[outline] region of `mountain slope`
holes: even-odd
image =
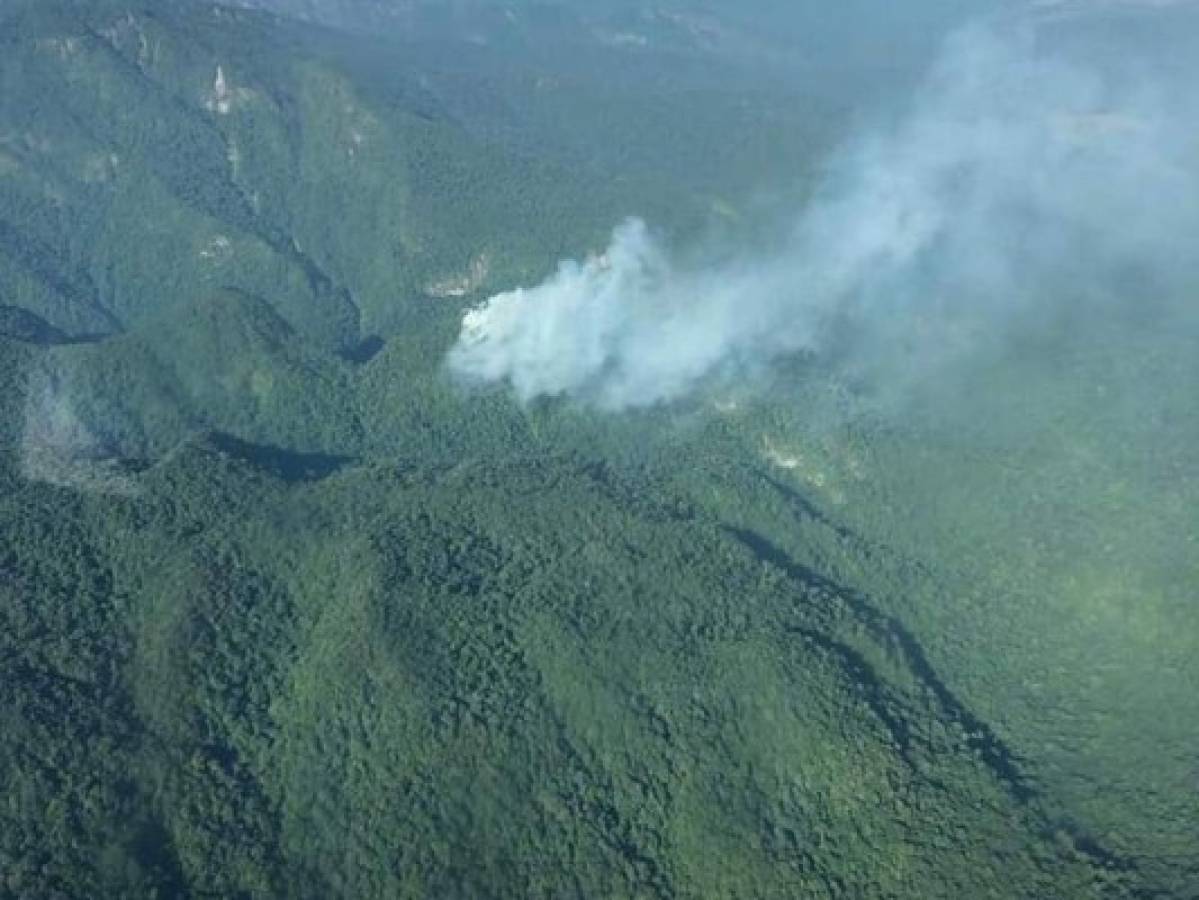
[[[19,654],[5,658],[5,681],[18,689],[3,742],[9,794],[28,799],[3,813],[8,891],[14,896],[150,890],[187,893],[383,896],[639,893],[678,895],[849,891],[858,896],[956,896],[975,889],[1002,895],[1077,895],[1120,879],[1076,847],[1043,842],[1048,825],[1020,793],[980,757],[963,725],[906,664],[871,638],[836,588],[780,568],[694,510],[593,464],[569,459],[425,469],[368,468],[286,485],[206,438],[145,474],[135,497],[65,502],[61,490],[30,485],[5,499],[6,518],[19,507],[29,528],[4,540],[7,631],[24,636]],[[64,540],[76,548],[47,569],[45,543]],[[55,640],[65,626],[74,646],[68,655]]]
[[[0,107],[0,177],[4,215],[0,229],[0,294],[71,334],[96,334],[132,327],[163,306],[227,285],[267,298],[292,325],[316,343],[336,349],[352,346],[367,332],[397,328],[413,301],[480,258],[493,260],[482,279],[523,274],[509,267],[552,232],[558,242],[579,234],[549,212],[554,201],[576,207],[570,175],[480,147],[467,133],[416,104],[382,106],[378,86],[369,101],[313,36],[250,13],[182,4],[26,4],[4,15],[5,75]],[[410,73],[393,69],[384,95],[393,101],[418,91]],[[537,196],[536,216],[525,198]]]
[[[534,896],[1193,897],[1199,863],[1193,848],[1195,681],[1195,353],[1186,333],[1153,342],[1130,330],[988,362],[967,382],[887,416],[804,358],[663,408],[607,416],[555,399],[521,406],[502,390],[464,390],[443,369],[467,305],[597,251],[614,220],[637,211],[660,223],[665,242],[714,233],[730,246],[755,243],[774,209],[806,194],[814,162],[890,61],[863,63],[836,40],[798,66],[748,68],[765,25],[691,4],[512,7],[459,29],[478,4],[411,6],[415,31],[366,36],[201,0],[23,0],[0,6],[0,688],[0,896]]]

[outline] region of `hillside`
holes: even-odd
[[[614,223],[643,214],[668,245],[737,248],[766,243],[781,211],[811,194],[848,124],[914,80],[948,5],[923,7],[902,54],[867,64],[853,55],[898,26],[883,19],[849,42],[827,21],[820,56],[773,59],[786,34],[698,4],[513,4],[518,23],[483,2],[388,4],[385,28],[371,3],[19,0],[0,5],[0,690],[0,898],[83,897],[1196,897],[1197,566],[1199,487],[1195,331],[1134,271],[1127,317],[1033,330],[891,406],[816,356],[799,352],[741,378],[713,378],[679,401],[610,413],[560,395],[520,404],[505,386],[464,386],[445,366],[467,308],[600,252]],[[762,21],[805,22],[765,2]]]
[[[127,498],[29,484],[6,493],[4,516],[25,526],[5,539],[6,682],[13,691],[4,743],[8,795],[3,850],[9,895],[121,893],[392,896],[465,893],[540,894],[849,891],[859,895],[953,896],[989,882],[993,891],[1068,895],[1122,879],[1110,863],[1064,837],[1055,845],[1005,749],[942,688],[889,645],[890,637],[834,583],[784,564],[748,531],[732,530],[649,482],[628,481],[597,463],[572,458],[428,468],[371,466],[313,479],[271,474],[255,448],[215,435],[190,442],[141,476]]]

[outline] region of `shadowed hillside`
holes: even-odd
[[[1197,897],[1196,514],[1196,360],[1190,283],[1122,269],[1118,303],[1005,331],[946,378],[907,381],[806,348],[715,373],[661,402],[598,410],[563,388],[517,400],[509,382],[470,381],[446,364],[468,310],[564,273],[602,284],[615,265],[602,251],[614,224],[640,214],[661,253],[723,260],[776,244],[781,215],[823,191],[847,130],[917,84],[942,31],[967,11],[931,1],[905,17],[862,2],[840,11],[759,2],[755,14],[698,3],[433,3],[0,0],[0,693],[0,900],[73,897]],[[1186,43],[1188,19],[1171,6],[1147,21],[1124,7],[1097,20],[1071,4],[1037,6],[1053,40],[1118,43],[1113,20]],[[1085,139],[1121,120],[1099,113],[1066,123]],[[671,341],[632,344],[652,375]],[[590,361],[602,380],[625,362],[612,353]],[[919,336],[900,347],[923,366]]]

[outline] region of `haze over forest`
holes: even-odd
[[[0,897],[936,897],[1199,898],[1199,94],[1199,5],[1189,0],[726,2],[699,0],[0,0]]]

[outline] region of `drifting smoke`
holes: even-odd
[[[879,385],[907,384],[997,345],[1014,329],[1083,322],[1123,304],[1140,303],[1143,316],[1178,313],[1171,305],[1198,282],[1199,152],[1187,99],[1189,79],[1150,73],[1150,66],[1107,66],[1102,55],[1056,45],[1051,52],[1034,29],[1010,24],[971,28],[951,37],[913,104],[897,124],[857,140],[832,163],[810,205],[786,229],[782,249],[724,264],[681,263],[670,257],[643,222],[633,220],[618,226],[606,253],[582,262],[566,262],[541,286],[498,294],[468,314],[448,361],[451,371],[468,382],[509,382],[521,400],[558,395],[606,409],[644,406],[679,398],[711,378],[753,371],[778,358],[804,351],[859,379]]]
[[[32,371],[26,399],[24,428],[19,446],[20,471],[26,479],[81,491],[131,496],[138,493],[137,483],[122,466],[116,453],[94,434],[77,414],[59,375],[51,366],[42,365]]]

